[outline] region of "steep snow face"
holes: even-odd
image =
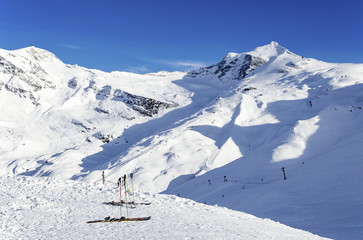
[[[333,64],[299,56],[273,42],[249,52],[228,54],[219,64],[187,73],[161,73],[142,75],[119,72],[105,73],[76,66],[65,65],[59,61],[36,61],[30,56],[17,56],[16,52],[0,51],[0,101],[6,103],[1,105],[0,134],[1,175],[14,175],[50,176],[60,178],[99,181],[104,170],[107,181],[114,182],[123,174],[134,172],[134,188],[154,193],[161,192],[176,194],[209,204],[215,204],[269,218],[328,237],[339,238],[360,239],[362,222],[361,218],[363,195],[360,190],[362,162],[363,79],[363,64]],[[13,59],[29,61],[43,69],[37,75],[30,75],[29,65],[20,64]],[[37,80],[37,92],[27,81],[26,74]],[[283,167],[287,178],[283,180]]]

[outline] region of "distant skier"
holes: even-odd
[[[286,180],[287,179],[286,176],[285,171],[285,167],[282,167],[282,170],[284,178],[282,179]]]
[[[211,186],[211,181],[209,179],[208,182],[209,186]]]
[[[228,181],[225,175],[224,177],[224,182],[227,182]]]

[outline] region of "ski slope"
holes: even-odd
[[[117,200],[119,196],[117,187],[112,185],[107,186],[77,181],[65,181],[46,178],[12,177],[1,177],[0,206],[0,221],[1,225],[0,232],[2,239],[147,239],[298,239],[324,239],[304,231],[294,229],[268,219],[260,219],[248,214],[230,210],[222,207],[204,205],[190,200],[168,195],[152,195],[145,193],[137,193],[135,199],[140,201],[152,201],[151,206],[139,206],[135,209],[128,209],[129,217],[151,216],[150,221],[138,222],[104,223],[86,224],[89,220],[102,219],[107,216],[120,217],[119,207],[103,205],[103,201]],[[127,208],[123,208],[124,216]]]
[[[360,239],[362,234],[363,193],[359,191],[362,180],[363,106],[363,64],[349,64],[327,63],[295,54],[274,42],[251,51],[243,53],[230,53],[215,65],[185,73],[177,72],[163,72],[142,75],[120,72],[107,73],[77,66],[64,64],[51,53],[34,47],[12,51],[0,50],[0,91],[1,109],[0,127],[0,176],[32,176],[68,180],[78,180],[83,184],[101,181],[101,175],[104,170],[108,182],[115,183],[122,174],[134,172],[135,188],[152,194],[161,193],[177,195],[210,205],[216,204],[263,218],[267,218],[326,237],[338,239]],[[282,167],[288,179],[283,179]]]

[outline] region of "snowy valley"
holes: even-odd
[[[186,238],[207,239],[214,236],[218,239],[318,239],[318,236],[337,239],[360,239],[363,232],[363,195],[361,184],[363,180],[363,64],[349,64],[327,63],[295,54],[274,42],[245,53],[229,53],[217,64],[189,72],[161,72],[141,75],[123,72],[106,72],[63,63],[50,52],[32,47],[12,51],[0,50],[0,172],[2,187],[0,198],[2,232],[8,239],[27,238],[46,239],[60,233],[64,236],[79,229],[78,234],[68,235],[72,239],[118,238],[118,234],[109,232],[123,227],[116,225],[105,225],[91,229],[85,222],[118,211],[98,203],[118,197],[114,185],[122,174],[133,173],[136,196],[154,202],[150,207],[135,210],[154,216],[146,225],[130,222],[125,236],[135,239]],[[37,219],[35,228],[28,220],[29,216]],[[101,175],[105,171],[106,185],[101,185]],[[55,216],[72,220],[54,220]],[[52,229],[52,224],[61,226]],[[87,206],[76,201],[87,202]]]

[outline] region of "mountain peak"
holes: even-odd
[[[277,47],[275,46],[279,46],[279,44],[275,41],[271,41],[269,45],[272,46]]]
[[[29,56],[35,60],[45,62],[50,62],[55,60],[59,60],[54,54],[46,50],[34,46],[30,46],[28,47],[23,48],[13,51],[15,52],[26,57],[30,57]]]
[[[244,78],[251,72],[260,67],[274,58],[289,51],[285,48],[280,46],[277,42],[273,41],[268,44],[263,46],[258,47],[250,52],[240,53],[236,53],[230,52],[223,58],[221,62],[211,66],[192,71],[187,75],[190,77],[199,77],[209,75],[215,75],[221,80],[223,78],[227,80],[229,79],[240,80]]]
[[[277,42],[273,41],[269,43],[269,44],[258,47],[252,51],[245,53],[248,54],[261,57],[267,59],[265,60],[269,60],[271,57],[275,57],[282,54],[287,51],[288,51],[287,49],[279,45]]]

